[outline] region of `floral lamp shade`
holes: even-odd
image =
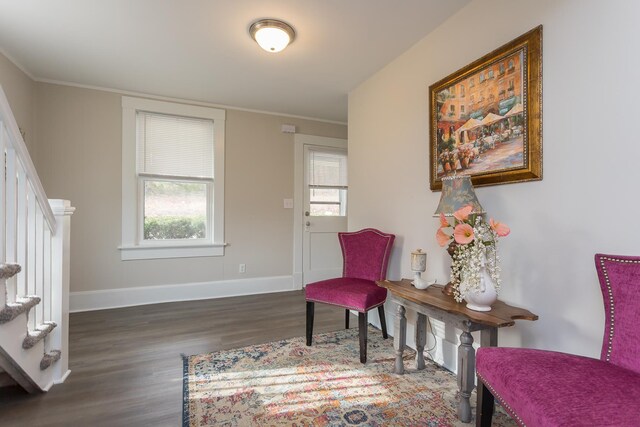
[[[469,176],[465,175],[456,175],[442,178],[442,190],[440,202],[433,216],[439,216],[441,213],[449,217],[453,216],[453,213],[465,206],[470,205],[474,208],[471,213],[482,214],[485,212],[477,198]]]

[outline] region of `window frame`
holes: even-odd
[[[323,218],[330,217],[336,218],[337,217],[343,217],[347,216],[348,187],[349,186],[323,186],[319,188],[318,186],[313,186],[309,185],[309,212],[311,217],[319,217]],[[319,202],[317,201],[315,202],[311,200],[311,196],[312,192],[317,189],[330,189],[338,191],[338,201]],[[313,205],[337,205],[340,211],[339,215],[313,215],[311,207]]]
[[[348,177],[347,180],[347,185],[311,185],[309,175],[305,173],[303,185],[305,186],[305,192],[308,192],[309,198],[308,200],[309,204],[308,208],[309,216],[317,218],[338,218],[347,216],[347,204],[349,199],[348,192]],[[343,153],[348,160],[348,150],[341,147],[325,146],[316,146],[309,144],[304,150],[304,159],[305,165],[303,170],[307,170],[311,160],[311,152],[334,154],[338,152]],[[338,201],[325,203],[321,202],[313,202],[311,200],[314,188],[320,190],[325,189],[338,190]],[[326,204],[339,205],[340,215],[313,215],[310,207],[314,204],[319,205]],[[348,161],[347,163],[347,178],[348,176]]]
[[[218,256],[223,256],[226,244],[224,240],[224,174],[225,130],[226,111],[222,109],[123,96],[122,101],[122,241],[119,247],[122,260]],[[144,192],[142,187],[145,180],[152,180],[172,178],[154,174],[138,174],[136,161],[137,156],[136,115],[138,111],[143,111],[163,114],[212,120],[214,124],[214,178],[207,190],[207,198],[213,197],[207,204],[207,235],[205,239],[145,240],[143,235],[144,209]],[[187,179],[179,178],[174,182],[186,182]]]
[[[214,213],[212,208],[215,191],[214,187],[215,179],[176,177],[145,173],[137,173],[138,199],[137,220],[137,241],[143,244],[140,246],[159,247],[173,245],[182,246],[192,244],[210,244],[213,242],[214,226]],[[206,234],[204,238],[192,239],[144,239],[145,201],[145,181],[161,181],[175,183],[196,183],[205,185],[206,205],[206,221],[205,226]]]

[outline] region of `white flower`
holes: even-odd
[[[482,269],[486,269],[494,282],[497,293],[501,284],[499,263],[499,259],[497,255],[497,243],[498,237],[494,230],[491,229],[488,224],[478,217],[474,227],[474,239],[471,243],[464,245],[457,245],[454,252],[451,270],[451,280],[454,284],[454,297],[456,301],[461,302],[466,295],[473,292],[480,292],[481,277]]]

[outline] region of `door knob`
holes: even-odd
[[[308,220],[305,225],[306,225],[308,228],[311,224]]]
[[[308,216],[306,217],[310,216],[310,212],[309,211],[305,211],[305,216]]]

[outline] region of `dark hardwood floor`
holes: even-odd
[[[70,314],[70,376],[64,384],[54,386],[49,393],[30,396],[16,387],[0,389],[0,426],[111,426],[181,426],[182,378],[182,354],[188,355],[234,348],[298,336],[305,335],[305,304],[303,291],[162,304]],[[314,334],[344,328],[344,310],[317,303],[315,317]]]

